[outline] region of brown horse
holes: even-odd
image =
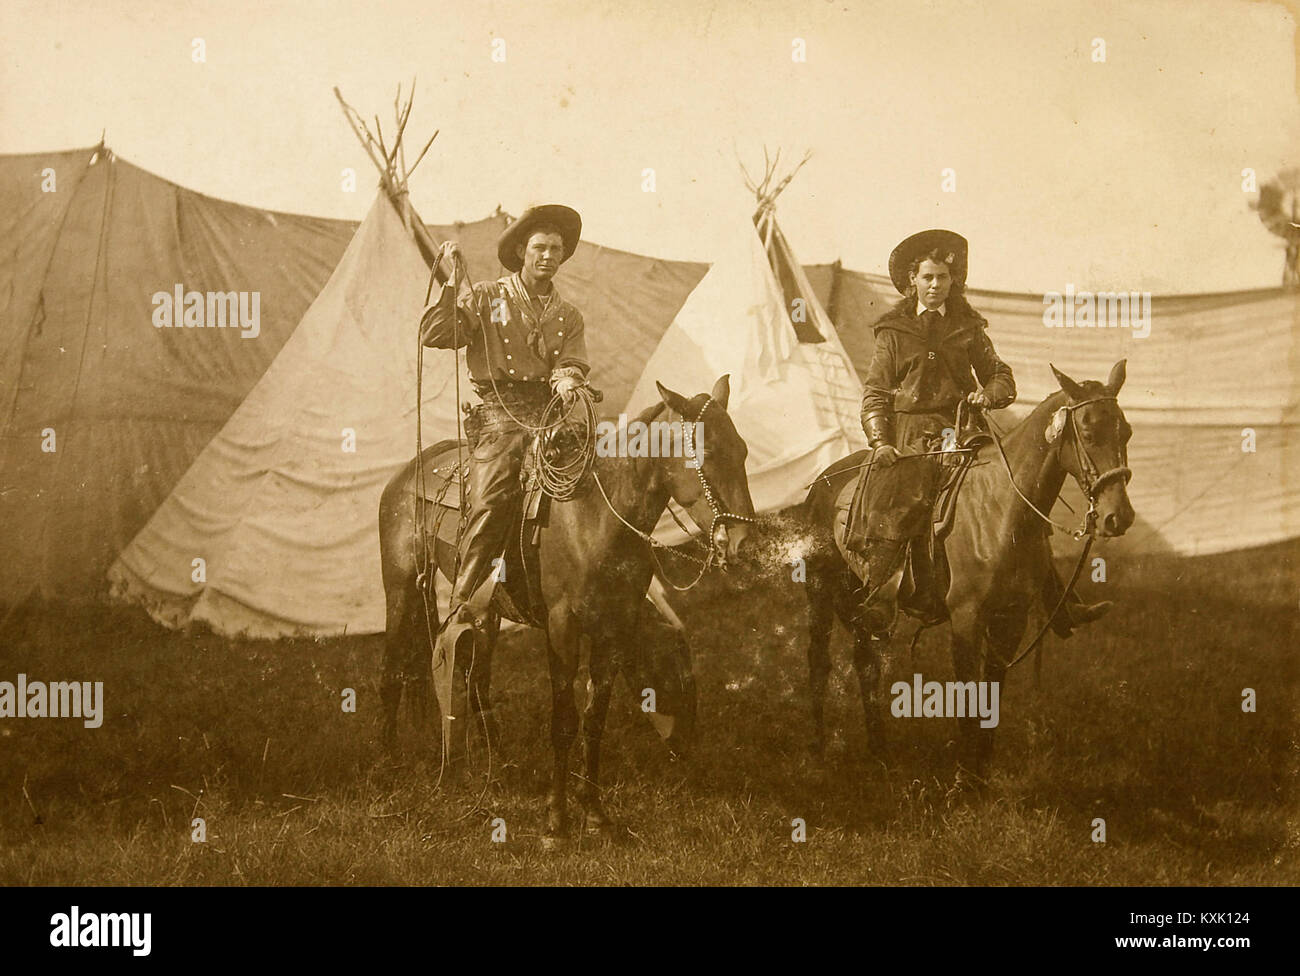
[[[703,442],[694,449],[699,463],[665,457],[597,457],[593,475],[571,500],[553,503],[540,543],[540,580],[551,682],[553,770],[544,843],[553,847],[567,832],[568,753],[580,730],[573,686],[583,637],[590,639],[588,697],[582,717],[582,769],[577,792],[589,830],[613,827],[601,806],[598,787],[600,744],[614,679],[623,670],[639,700],[645,690],[654,689],[656,726],[663,732],[671,726],[670,747],[688,737],[693,720],[693,684],[682,641],[666,663],[647,654],[641,616],[655,566],[649,537],[671,498],[684,508],[698,527],[706,527],[713,558],[724,568],[735,558],[754,515],[745,470],[747,448],[726,412],[730,378],[721,376],[711,392],[688,399],[658,384],[661,401],[639,414],[637,421],[702,424]],[[393,741],[403,683],[413,681],[417,695],[426,687],[437,610],[427,623],[422,595],[417,585],[416,462],[412,461],[385,487],[379,517],[383,575],[387,601],[387,629],[382,694],[385,710],[385,740]],[[488,618],[486,644],[471,665],[456,661],[467,703],[476,712],[487,709],[492,646],[501,617],[495,605]],[[446,578],[455,572],[455,534],[437,539],[435,561]]]
[[[1077,382],[1051,367],[1061,389],[1049,396],[1004,438],[1005,464],[996,443],[981,446],[957,498],[953,526],[944,544],[952,574],[946,600],[951,618],[951,649],[958,682],[1001,682],[1025,635],[1032,606],[1042,603],[1050,615],[1061,593],[1052,571],[1048,516],[1067,475],[1075,479],[1089,502],[1087,531],[1105,537],[1122,536],[1135,517],[1127,495],[1127,443],[1132,432],[1116,399],[1125,378],[1125,362],[1114,365],[1106,382]],[[824,699],[830,667],[829,639],[835,617],[854,635],[854,655],[870,748],[884,751],[884,703],[879,687],[883,656],[890,650],[891,638],[874,640],[858,620],[858,583],[831,536],[841,489],[859,476],[869,453],[863,451],[835,463],[818,477],[803,506],[813,530],[812,552],[806,555],[810,627],[809,662],[815,750],[820,751],[824,737]],[[973,771],[976,784],[982,784],[993,747],[994,728],[981,728],[978,715],[960,717],[961,749],[957,782],[970,786],[966,771]]]

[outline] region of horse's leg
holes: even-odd
[[[962,610],[953,614],[951,633],[951,647],[955,676],[958,682],[977,682],[982,679],[983,666],[982,655],[985,623],[974,611]],[[955,785],[959,790],[980,786],[977,757],[980,732],[978,715],[959,717],[958,759]]]
[[[494,612],[489,614],[484,630],[484,649],[473,663],[469,680],[469,687],[471,714],[476,720],[476,724],[482,729],[489,756],[497,753],[499,742],[499,727],[491,704],[490,687],[492,661],[500,631],[501,617]]]
[[[998,689],[999,717],[1000,722],[1001,698],[1007,669],[1006,665],[1016,653],[1028,625],[1028,608],[1017,608],[991,619],[988,628],[988,650],[984,667],[984,678],[991,690],[994,686]],[[975,760],[975,771],[981,782],[985,782],[989,772],[992,758],[996,726],[987,728],[979,727]]]
[[[980,727],[975,758],[976,772],[981,784],[987,783],[991,768],[996,726],[986,728]],[[1001,694],[1004,689],[1006,670],[1005,666],[988,664],[985,671],[985,679],[990,689],[996,688],[998,693],[999,715],[1000,722]]]
[[[888,639],[873,639],[867,629],[860,623],[854,623],[854,666],[857,674],[862,701],[868,749],[878,756],[885,753],[885,741],[883,711],[883,702],[880,695],[880,680],[882,669],[882,658],[888,644]]]
[[[404,670],[408,697],[421,736],[420,746],[432,746],[434,730],[430,706],[432,679],[433,636],[439,628],[439,622],[435,592],[429,591],[427,607],[424,596],[412,580],[407,599],[407,662]]]
[[[589,659],[591,690],[583,714],[581,727],[583,771],[578,790],[579,800],[584,810],[586,829],[594,831],[608,831],[615,823],[607,816],[600,801],[599,780],[600,746],[617,669],[614,664],[614,648],[630,648],[637,636],[634,621],[626,620],[616,623],[606,618],[592,637]]]
[[[403,689],[408,679],[408,669],[411,663],[416,639],[412,604],[420,599],[412,579],[391,580],[386,588],[386,620],[381,685],[381,699],[383,714],[382,742],[385,750],[391,753],[397,749],[397,723]]]
[[[811,746],[815,755],[822,756],[825,744],[825,730],[824,709],[827,684],[831,668],[829,643],[834,621],[834,569],[826,559],[809,559],[807,566],[808,575],[805,587],[809,608],[809,644],[807,653],[813,734]]]
[[[566,608],[552,608],[549,615],[547,633],[548,662],[552,692],[551,738],[553,753],[552,785],[548,795],[547,822],[542,841],[544,847],[557,847],[567,832],[567,784],[569,751],[576,736],[578,716],[574,699],[573,683],[577,668],[581,631],[578,621]]]

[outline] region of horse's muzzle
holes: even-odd
[[[1098,532],[1100,536],[1109,538],[1123,536],[1132,525],[1135,520],[1135,513],[1125,491],[1121,489],[1117,501],[1114,505],[1106,506],[1099,506]]]
[[[717,557],[719,566],[724,569],[737,560],[740,548],[749,534],[750,526],[746,523],[740,522],[729,524],[722,522],[715,528],[712,541]]]

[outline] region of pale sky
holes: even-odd
[[[760,167],[764,143],[793,162],[808,148],[815,155],[780,201],[781,224],[804,263],[842,259],[849,268],[883,273],[890,247],[913,230],[946,225],[972,239],[971,286],[1041,293],[1066,287],[1201,292],[1272,286],[1280,282],[1282,250],[1249,209],[1240,171],[1253,166],[1262,180],[1300,161],[1293,19],[1281,6],[1232,0],[1157,2],[823,2],[819,0],[686,0],[641,4],[603,0],[270,3],[6,0],[0,11],[0,152],[31,152],[94,144],[103,129],[117,154],[171,180],[218,197],[287,211],[360,219],[373,199],[373,170],[341,117],[331,86],[389,130],[397,82],[419,81],[408,141],[418,146],[437,127],[442,133],[412,182],[414,204],[428,222],[480,219],[500,204],[512,214],[535,202],[567,202],[583,212],[587,239],[644,254],[707,261],[719,235],[735,230],[725,198],[742,190],[736,154]],[[357,193],[341,192],[344,166],[362,176]],[[1093,37],[1106,41],[1106,63],[1092,62]],[[956,193],[941,192],[941,172],[956,172]],[[206,63],[191,61],[195,37],[205,40]],[[792,60],[794,38],[806,42],[807,62]],[[655,169],[656,192],[642,192],[645,168]],[[505,62],[491,60],[493,39],[505,41]]]

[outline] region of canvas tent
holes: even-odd
[[[626,405],[629,417],[658,400],[657,380],[687,394],[709,390],[718,376],[730,373],[729,414],[748,447],[747,476],[756,512],[772,512],[802,501],[815,474],[836,460],[867,445],[858,418],[863,388],[838,335],[776,222],[770,172],[758,188],[759,208],[753,218],[739,208],[731,220],[736,230],[698,286],[694,289],[650,357]],[[681,533],[666,519],[660,530],[661,539],[680,539]],[[707,453],[707,422],[703,431]]]
[[[0,221],[5,229],[0,264],[0,606],[35,592],[62,599],[103,595],[108,566],[152,516],[200,453],[246,398],[299,323],[353,237],[355,224],[270,212],[214,199],[170,183],[99,148],[0,158]],[[1129,381],[1121,400],[1135,429],[1129,460],[1135,472],[1130,491],[1140,520],[1116,551],[1203,554],[1300,536],[1297,452],[1297,362],[1300,358],[1300,311],[1294,294],[1270,290],[1221,295],[1154,297],[1151,336],[1140,339],[1123,330],[1045,329],[1041,296],[972,290],[970,299],[990,320],[990,334],[1017,374],[1021,398],[1004,419],[1010,423],[1051,390],[1049,360],[1079,378],[1102,378],[1115,358],[1129,357]],[[583,309],[589,324],[594,383],[604,389],[611,411],[628,400],[665,332],[709,268],[702,264],[650,258],[583,242],[557,278],[561,291]],[[801,270],[859,375],[871,360],[871,324],[897,296],[887,279],[823,264]],[[231,333],[155,329],[151,296],[178,283],[197,290],[261,292],[261,327],[256,341]],[[476,277],[496,274],[494,242],[507,217],[431,229],[436,237],[461,239]],[[1256,451],[1244,454],[1242,429],[1255,431]],[[45,429],[55,430],[56,451],[41,451]],[[753,264],[753,232],[738,238]],[[656,378],[688,388],[675,369]]]
[[[385,614],[376,523],[380,495],[390,476],[415,453],[416,348],[411,327],[423,305],[428,268],[415,242],[387,198],[379,196],[336,269],[273,364],[109,572],[118,594],[146,606],[154,617],[172,627],[191,620],[204,621],[221,633],[267,636],[290,633],[382,632]],[[455,369],[449,356],[426,359],[423,387],[423,434],[427,445],[457,435]],[[204,560],[201,580],[194,573],[194,559]]]
[[[106,570],[168,495],[209,440],[221,429],[273,361],[338,263],[358,227],[354,222],[280,213],[215,199],[143,170],[102,147],[0,157],[0,498],[0,608],[37,595],[62,601],[101,598],[107,589]],[[605,391],[607,404],[623,403],[665,328],[706,269],[704,264],[646,257],[584,241],[561,273],[560,288],[587,313],[594,383]],[[241,339],[237,330],[155,329],[153,296],[179,284],[196,293],[259,293],[260,327],[257,339]],[[434,238],[460,240],[476,278],[498,275],[494,241],[510,218],[501,213],[479,221],[429,227]],[[809,269],[815,280],[829,287],[828,268]],[[41,450],[47,428],[54,430],[53,451]]]
[[[292,216],[230,204],[183,189],[119,159],[104,148],[0,158],[0,499],[0,534],[9,558],[0,559],[0,600],[10,602],[34,590],[48,596],[69,597],[100,590],[108,563],[168,493],[202,446],[242,400],[294,327],[353,233],[347,222]],[[177,284],[204,291],[261,290],[261,330],[257,340],[241,340],[237,331],[196,343],[194,334],[157,330],[151,325],[152,296]]]
[[[121,159],[102,146],[65,152],[0,157],[0,605],[15,603],[34,593],[63,600],[103,595],[106,569],[171,491],[204,446],[241,404],[294,330],[342,255],[357,227],[350,222],[277,213],[214,199],[168,182]],[[156,329],[154,295],[178,286],[200,293],[258,292],[260,324],[256,338],[243,339],[236,329]],[[481,240],[493,241],[499,221],[482,221]],[[479,224],[439,230],[471,239]]]

